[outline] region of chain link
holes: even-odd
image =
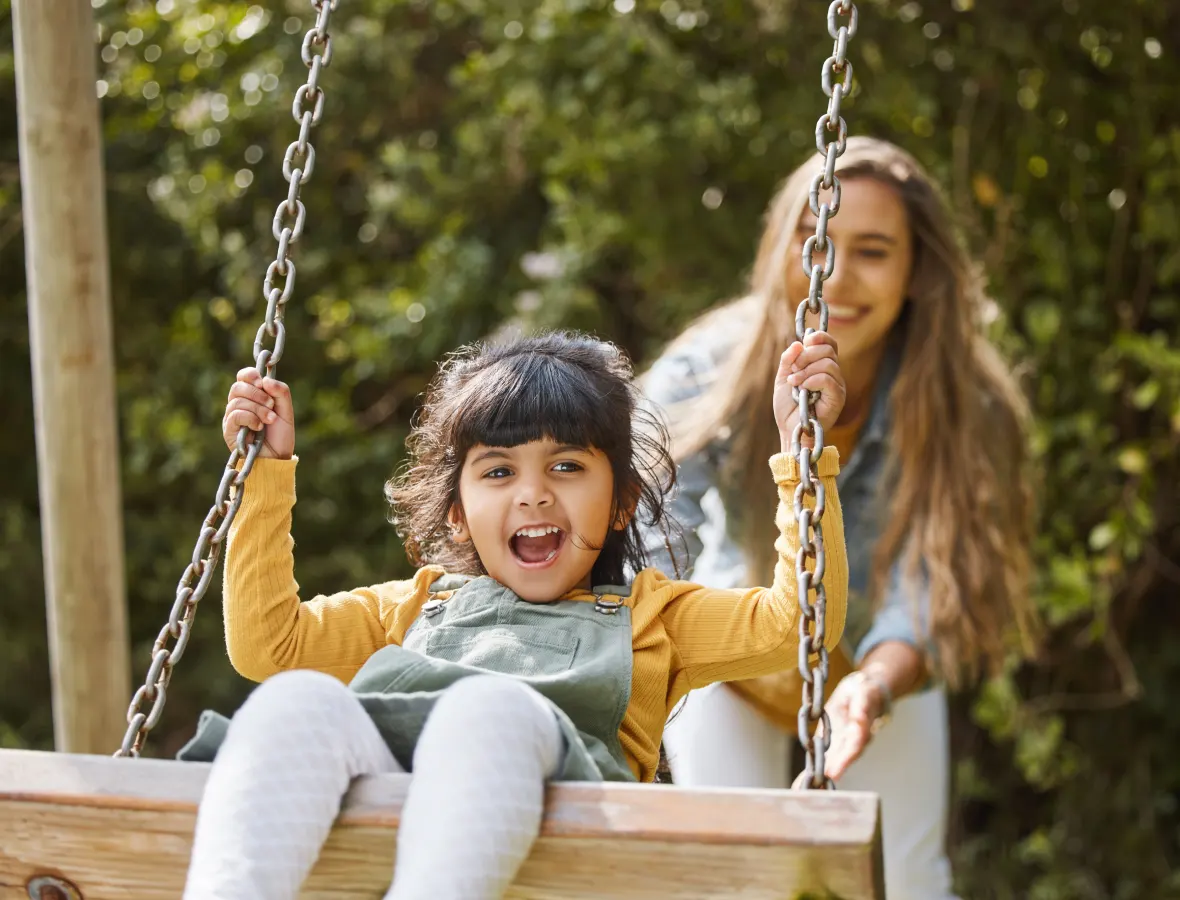
[[[226,537],[244,497],[244,485],[262,446],[265,432],[242,427],[229,457],[212,505],[204,521],[189,564],[181,576],[170,616],[155,642],[146,678],[133,696],[127,714],[128,727],[116,757],[138,757],[150,730],[156,726],[163,712],[172,673],[188,645],[195,611],[214,575]],[[301,56],[309,71],[308,81],[297,89],[292,107],[293,118],[300,126],[298,139],[288,147],[282,162],[282,173],[289,186],[287,197],[278,205],[271,228],[278,245],[276,257],[268,266],[263,281],[263,295],[267,305],[264,320],[257,333],[253,350],[257,371],[272,377],[285,349],[284,310],[295,286],[296,270],[289,251],[302,235],[307,211],[299,198],[301,189],[314,171],[315,151],[309,140],[311,129],[321,121],[325,96],[318,83],[322,70],[330,64],[333,49],[328,23],[340,0],[310,0],[317,19],[302,41]]]
[[[812,410],[819,394],[794,387],[793,396],[799,407],[799,421],[792,435],[791,452],[798,462],[800,477],[793,504],[799,539],[796,573],[800,606],[798,670],[802,679],[802,703],[798,713],[797,734],[805,753],[805,767],[799,782],[806,789],[831,789],[835,786],[825,774],[825,755],[831,744],[831,722],[824,707],[830,660],[826,647],[826,593],[823,581],[826,564],[821,523],[825,508],[825,491],[816,469],[824,444],[823,429]],[[821,88],[829,100],[827,111],[816,121],[816,145],[825,163],[810,185],[809,206],[816,219],[816,234],[809,236],[802,247],[802,268],[810,283],[808,296],[797,308],[795,326],[797,340],[802,341],[813,330],[806,326],[807,314],[817,315],[821,332],[828,329],[828,308],[822,297],[824,283],[834,272],[836,245],[827,232],[829,219],[837,214],[840,204],[840,183],[835,174],[836,160],[845,151],[848,126],[840,113],[842,101],[852,90],[853,69],[846,57],[848,40],[857,33],[858,11],[852,0],[832,0],[827,13],[828,32],[834,40],[833,54],[822,64]],[[822,265],[813,261],[816,250],[825,253]],[[802,444],[804,435],[812,440],[810,449]],[[821,203],[820,191],[830,191],[828,198]]]

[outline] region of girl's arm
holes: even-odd
[[[754,678],[797,666],[798,658],[799,593],[795,571],[799,538],[793,512],[794,493],[799,481],[796,461],[787,454],[778,454],[769,461],[780,496],[776,520],[781,531],[775,544],[778,555],[773,586],[743,590],[719,590],[685,582],[665,581],[654,573],[647,574],[654,597],[661,604],[664,627],[675,648],[672,677],[674,693],[715,682]],[[847,606],[848,571],[841,510],[835,482],[839,467],[837,451],[830,447],[824,450],[818,467],[825,494],[825,510],[821,523],[825,555],[824,585],[826,594],[825,648],[834,651],[843,633]]]
[[[298,585],[294,577],[293,541],[290,535],[292,509],[295,501],[294,415],[289,389],[281,381],[260,378],[256,369],[242,369],[231,391],[223,423],[224,440],[232,448],[239,427],[266,428],[266,441],[245,484],[245,497],[228,534],[224,578],[224,612],[227,648],[232,664],[242,676],[259,682],[284,669],[311,668],[349,681],[373,651],[401,640],[417,608],[406,600],[424,598],[429,584],[440,572],[423,569],[413,581],[388,583],[300,602]]]
[[[414,580],[387,583],[301,601],[294,574],[293,541],[290,535],[291,511],[295,501],[295,460],[258,459],[246,484],[246,495],[229,533],[224,576],[224,612],[227,649],[234,668],[243,676],[257,682],[286,669],[314,669],[348,681],[375,650],[400,641],[412,618],[409,600],[425,596],[430,582],[440,573],[423,569]]]
[[[667,633],[676,648],[671,674],[673,692],[719,681],[745,679],[773,673],[798,664],[800,606],[799,585],[796,570],[801,537],[794,513],[795,492],[800,482],[797,459],[789,452],[799,415],[794,389],[814,392],[815,402],[810,414],[826,429],[838,420],[847,394],[834,339],[823,332],[813,332],[784,350],[774,382],[773,409],[783,451],[769,460],[780,499],[775,519],[780,532],[775,544],[778,554],[773,587],[729,592],[680,583],[662,596],[661,616]],[[836,483],[839,466],[837,449],[825,447],[816,466],[825,501],[820,525],[824,549],[825,630],[823,644],[829,651],[835,648],[842,635],[846,618],[848,573],[842,519]],[[817,497],[803,496],[803,503],[814,510]]]

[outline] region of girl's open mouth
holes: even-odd
[[[565,532],[556,526],[546,525],[521,528],[509,540],[510,549],[517,562],[525,568],[536,569],[544,568],[553,563],[563,548],[565,541]]]

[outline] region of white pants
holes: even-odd
[[[357,695],[335,678],[318,672],[297,670],[279,673],[258,686],[235,716],[208,778],[199,808],[184,900],[293,900],[298,896],[337,817],[344,794],[357,776],[403,771]],[[559,769],[564,748],[560,728],[552,710],[538,694],[525,684],[500,675],[462,678],[440,696],[421,731],[413,755],[413,772],[397,837],[397,867],[385,900],[487,900],[502,897],[531,848],[541,824],[545,784]]]
[[[904,697],[895,704],[891,723],[881,729],[837,784],[840,789],[877,793],[881,798],[886,895],[891,900],[955,900],[945,845],[949,798],[949,735],[946,696],[939,688]],[[687,786],[786,788],[791,784],[790,755],[796,732],[777,729],[724,684],[717,684],[691,693],[666,729],[664,738],[674,783]]]

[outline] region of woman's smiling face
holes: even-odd
[[[906,209],[895,188],[869,177],[852,177],[842,181],[840,211],[829,219],[828,234],[833,238],[837,251],[833,275],[824,283],[823,296],[829,308],[829,332],[838,340],[841,359],[854,364],[857,357],[881,344],[897,320],[905,303],[913,261],[912,237]],[[810,284],[799,263],[804,240],[815,233],[816,219],[806,206],[791,245],[786,276],[788,295],[794,304],[807,297]],[[817,251],[812,255],[815,265],[822,265],[826,254]]]

